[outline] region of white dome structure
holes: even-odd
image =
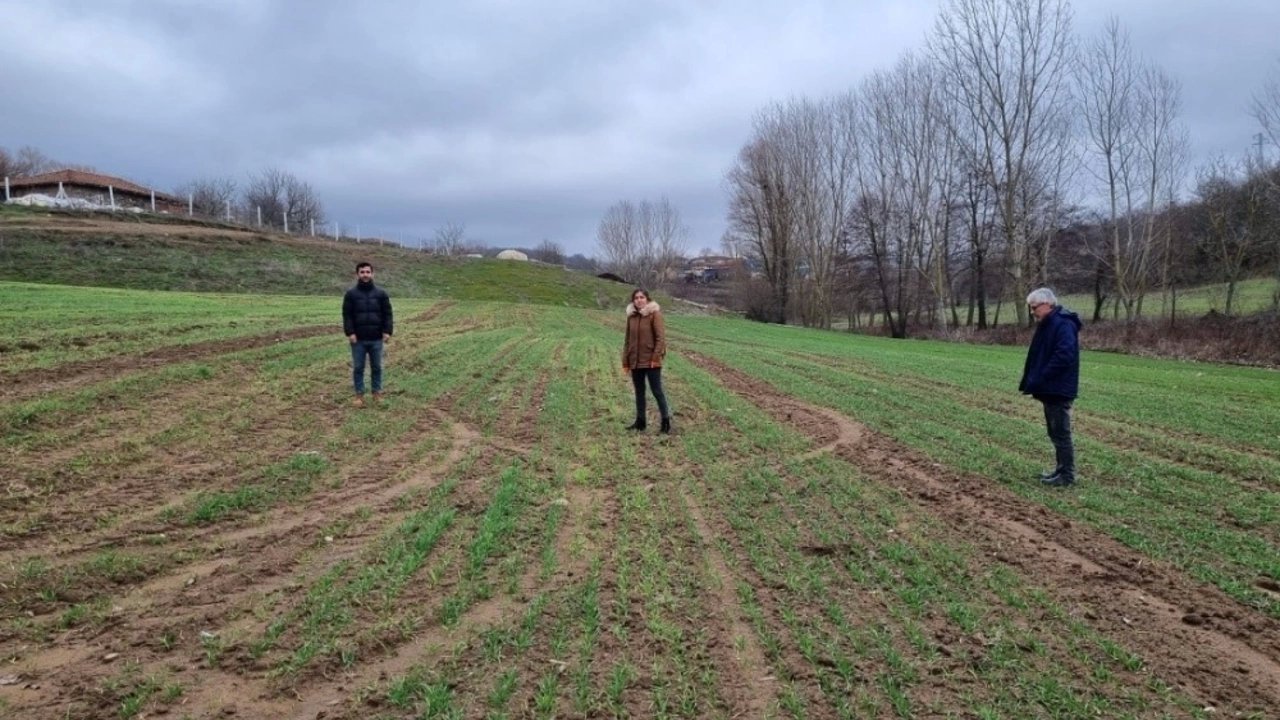
[[[528,261],[529,259],[525,253],[514,249],[508,249],[502,251],[497,254],[496,258],[502,260],[507,260]]]

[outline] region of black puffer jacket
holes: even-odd
[[[393,318],[391,302],[387,293],[371,282],[366,285],[358,283],[345,293],[343,303],[344,334],[348,336],[355,334],[358,340],[381,340],[384,334],[389,335],[393,334]]]

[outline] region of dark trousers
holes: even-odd
[[[666,398],[662,387],[661,374],[661,368],[642,368],[630,370],[635,393],[636,417],[638,424],[643,424],[645,419],[646,405],[645,385],[646,379],[659,407],[661,418],[665,419],[670,417]]]
[[[1056,472],[1068,479],[1074,479],[1075,475],[1073,442],[1071,432],[1071,417],[1072,401],[1059,399],[1042,399],[1048,437],[1054,445],[1057,465]]]

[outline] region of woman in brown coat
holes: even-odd
[[[651,301],[646,290],[638,288],[632,292],[631,300],[626,309],[626,329],[622,360],[622,366],[624,374],[629,372],[634,386],[636,413],[635,420],[627,429],[643,431],[646,427],[646,406],[645,385],[646,379],[659,407],[661,418],[661,433],[669,433],[671,429],[671,419],[661,380],[661,369],[666,350],[665,326],[658,303]]]

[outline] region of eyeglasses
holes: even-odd
[[[1030,310],[1034,311],[1034,310],[1043,305],[1045,305],[1048,303],[1034,303],[1036,304],[1031,304],[1028,306]]]

